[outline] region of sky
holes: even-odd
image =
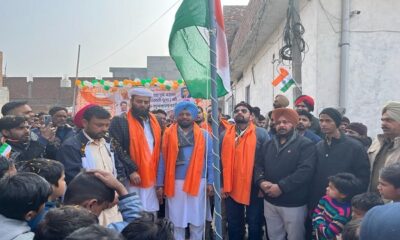
[[[74,77],[75,73],[79,44],[81,45],[80,64],[79,76],[105,77],[110,76],[109,67],[146,67],[146,56],[168,56],[168,38],[174,19],[174,15],[182,0],[0,0],[0,49],[3,53],[3,72],[10,76],[28,77],[63,76]],[[222,0],[222,5],[247,5],[249,0]]]

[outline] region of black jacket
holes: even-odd
[[[82,167],[82,157],[84,157],[84,153],[85,147],[89,140],[83,133],[83,131],[79,131],[76,135],[66,139],[57,153],[57,160],[63,163],[65,171],[65,179],[67,184],[81,171]],[[115,165],[117,172],[121,171],[121,167],[118,163],[118,161],[115,156],[116,155],[113,148],[111,143],[111,152],[114,156]],[[121,180],[119,174],[117,179]]]
[[[11,147],[12,148],[10,158],[13,159],[17,167],[19,166],[19,162],[24,161],[31,160],[35,158],[39,158],[46,157],[46,146],[42,144],[38,141],[31,140],[26,143],[21,143],[10,141],[6,141]]]
[[[118,174],[123,178],[129,179],[129,175],[138,170],[136,163],[130,158],[129,149],[130,143],[129,128],[126,116],[126,114],[131,114],[131,112],[127,112],[129,113],[124,113],[119,116],[115,116],[112,120],[109,130],[112,145],[115,151],[115,158],[117,159],[118,163],[121,167],[120,171],[117,167]]]
[[[265,180],[279,185],[282,193],[278,198],[271,198],[266,193],[264,199],[276,206],[291,207],[297,207],[307,204],[310,183],[313,175],[316,158],[315,144],[310,140],[294,132],[288,141],[282,146],[280,146],[277,136],[274,136],[271,141],[265,143],[262,148],[262,155],[255,164],[254,179],[255,183],[259,186],[260,183]]]
[[[57,156],[57,153],[61,147],[62,143],[67,139],[75,135],[76,134],[73,128],[69,126],[66,126],[57,128],[56,135],[56,139],[55,141],[48,144],[46,150],[46,154],[47,158],[55,160]]]
[[[310,209],[313,209],[318,203],[321,197],[325,194],[328,183],[328,177],[343,172],[352,173],[362,181],[364,190],[366,190],[368,186],[370,175],[370,165],[367,152],[360,142],[342,133],[339,139],[333,139],[330,147],[325,140],[320,142],[316,145],[317,151],[317,158],[316,171],[313,179],[312,188],[312,192],[309,203]]]
[[[311,125],[309,129],[311,131],[322,138],[324,138],[324,134],[321,131],[320,125],[319,123],[319,119],[317,117],[313,116],[312,117]]]

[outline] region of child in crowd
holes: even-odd
[[[379,205],[383,205],[384,203],[382,199],[377,193],[372,192],[368,192],[366,193],[359,194],[355,196],[354,196],[351,202],[352,208],[352,219],[362,219],[367,212],[369,210],[374,207]]]
[[[96,215],[92,213],[88,210],[82,207],[76,206],[64,206],[59,208],[54,208],[48,211],[43,220],[39,224],[36,231],[34,240],[62,240],[76,230],[81,228],[90,226],[94,224],[98,224],[98,219]]]
[[[0,156],[0,178],[1,178],[7,174],[9,175],[13,175],[17,172],[14,164],[11,160],[1,155]]]
[[[143,214],[141,218],[136,219],[123,229],[122,234],[126,240],[139,240],[143,239],[150,240],[156,240],[160,239],[167,240],[174,240],[173,229],[174,231],[172,222],[166,219],[160,219],[154,220],[154,214]]]
[[[64,167],[61,163],[54,160],[44,159],[36,159],[28,161],[20,162],[19,172],[30,172],[35,173],[44,178],[47,182],[51,184],[53,190],[51,195],[45,205],[45,209],[33,219],[30,221],[28,223],[32,230],[35,231],[37,226],[47,212],[51,209],[57,207],[57,200],[64,195],[66,187],[65,176],[64,171]]]
[[[3,240],[29,240],[33,239],[34,235],[27,223],[30,220],[43,210],[44,206],[52,192],[52,189],[49,183],[41,177],[36,174],[30,173],[18,173],[11,176],[4,176],[0,181],[0,238]]]
[[[359,240],[360,234],[360,230],[362,219],[361,219],[357,218],[359,219],[354,219],[352,220],[348,223],[345,226],[342,233],[342,240]]]
[[[326,195],[320,200],[318,205],[314,210],[312,217],[313,231],[313,237],[318,240],[327,239],[334,239],[342,232],[343,228],[351,219],[351,204],[350,202],[353,196],[360,193],[361,183],[353,174],[347,173],[339,173],[328,178],[329,182],[328,186],[326,190]]]
[[[126,240],[118,233],[113,230],[105,228],[99,225],[92,225],[87,227],[81,228],[77,230],[64,239],[67,240],[92,240],[96,239],[107,240]]]
[[[112,174],[112,173],[100,170],[91,170],[93,171],[83,172],[76,176],[69,184],[64,197],[64,205],[79,205],[89,210],[96,215],[99,216],[103,210],[107,209],[113,206],[113,203],[117,192],[118,196],[118,208],[121,213],[123,218],[123,222],[110,223],[107,227],[114,229],[120,232],[131,222],[135,219],[140,217],[142,209],[141,201],[137,193],[128,193],[124,185],[117,180]]]
[[[396,164],[389,165],[383,168],[382,169],[380,173],[379,179],[379,183],[377,187],[379,192],[384,199],[386,200],[390,200],[394,202],[400,202],[400,164],[396,163]]]

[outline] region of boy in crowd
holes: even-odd
[[[26,221],[33,219],[36,215],[42,211],[44,206],[52,192],[52,189],[49,183],[41,177],[32,173],[19,173],[12,176],[6,176],[0,180],[0,235],[2,240],[28,240],[33,239],[34,235]]]
[[[173,230],[174,231],[172,222],[167,219],[158,219],[154,221],[154,215],[150,214],[143,214],[141,218],[135,220],[125,227],[121,233],[125,238],[127,240],[140,240],[144,239],[149,240],[156,240],[160,239],[167,240],[174,240]]]
[[[84,172],[78,175],[69,183],[64,199],[64,205],[79,205],[89,210],[96,215],[99,216],[103,210],[113,207],[115,200],[116,192],[118,195],[118,208],[122,215],[123,221],[110,224],[106,227],[114,229],[120,232],[132,221],[140,216],[140,212],[142,211],[142,206],[139,197],[136,193],[129,193],[122,183],[121,183],[109,172],[98,170],[91,170],[93,171]]]
[[[390,200],[394,202],[400,202],[400,164],[396,163],[396,164],[389,165],[383,168],[380,173],[378,186],[378,190],[382,197],[386,200]]]
[[[376,193],[372,192],[369,192],[360,194],[354,196],[352,200],[351,199],[352,213],[352,219],[362,219],[367,212],[369,210],[374,207],[379,205],[383,205],[384,203],[380,196]]]
[[[17,172],[14,164],[11,160],[5,157],[0,155],[0,179],[7,174],[8,175],[13,175]]]
[[[343,228],[351,219],[351,206],[350,202],[353,196],[360,193],[361,183],[353,174],[347,173],[339,173],[328,178],[329,182],[326,191],[326,195],[320,200],[318,205],[314,210],[312,217],[313,231],[313,237],[318,240],[327,239],[334,239],[342,232]]]
[[[98,220],[97,216],[88,210],[82,207],[76,206],[63,206],[63,207],[51,209],[44,217],[43,221],[40,222],[35,233],[35,236],[34,240],[62,240],[70,234],[76,230],[81,228],[90,226],[94,224],[98,224]]]
[[[81,228],[77,230],[64,239],[67,240],[91,240],[95,239],[108,240],[124,240],[124,239],[119,233],[114,231],[110,229],[105,228],[99,225],[92,225],[87,227]]]
[[[39,223],[50,209],[55,208],[57,204],[57,200],[64,195],[66,187],[64,167],[61,163],[54,160],[46,159],[36,159],[20,163],[22,164],[19,169],[20,172],[28,172],[35,173],[43,178],[51,185],[52,189],[52,193],[45,205],[45,207],[43,211],[30,221],[28,223],[33,232]]]

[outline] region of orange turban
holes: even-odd
[[[272,111],[272,119],[275,121],[279,119],[282,116],[286,118],[286,120],[290,122],[295,126],[297,125],[299,120],[299,116],[297,112],[295,110],[287,108],[279,108]]]

